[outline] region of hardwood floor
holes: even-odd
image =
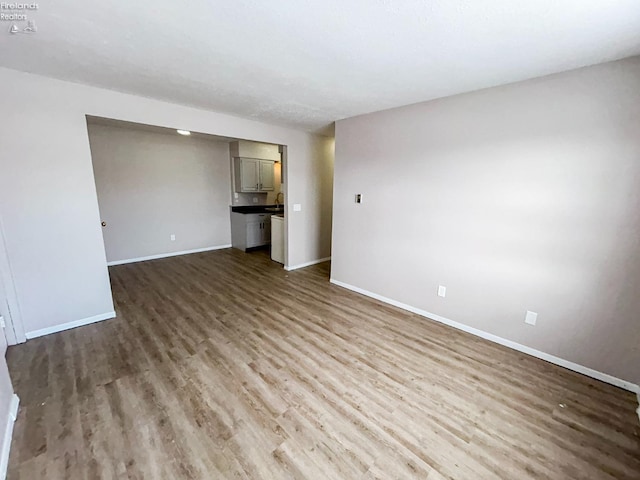
[[[640,447],[635,395],[329,284],[328,263],[288,273],[261,253],[246,254],[229,249],[109,268],[118,318],[37,339],[9,349],[8,361],[21,406],[14,434],[8,475],[9,479],[291,479],[640,479]]]

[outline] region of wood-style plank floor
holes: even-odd
[[[10,456],[9,479],[412,479],[640,479],[640,451],[635,395],[359,295],[328,283],[328,263],[288,273],[262,253],[245,254],[231,249],[109,268],[118,318],[41,338],[9,349],[8,360],[21,405]]]

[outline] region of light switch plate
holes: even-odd
[[[170,240],[173,241],[177,240],[176,239],[176,238],[175,234],[171,234],[170,236]]]
[[[438,296],[443,297],[447,296],[446,295],[446,287],[441,285],[438,288]]]
[[[527,311],[525,317],[525,323],[535,326],[537,321],[537,315],[539,314],[535,313],[537,312]]]
[[[302,207],[301,209],[301,204],[293,204],[293,210],[294,212],[298,212],[301,211]]]

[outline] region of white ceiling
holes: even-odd
[[[1,66],[286,125],[314,131],[338,119],[640,54],[640,0],[285,0],[267,1],[245,0],[147,0],[125,1],[49,0],[28,16],[36,21],[38,32],[32,35],[9,35],[9,22],[0,22],[6,33],[0,33],[0,62]]]

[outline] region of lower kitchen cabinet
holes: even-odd
[[[245,214],[233,212],[231,214],[232,242],[232,246],[245,251],[249,248],[252,248],[271,244],[271,215],[262,213],[250,214]]]

